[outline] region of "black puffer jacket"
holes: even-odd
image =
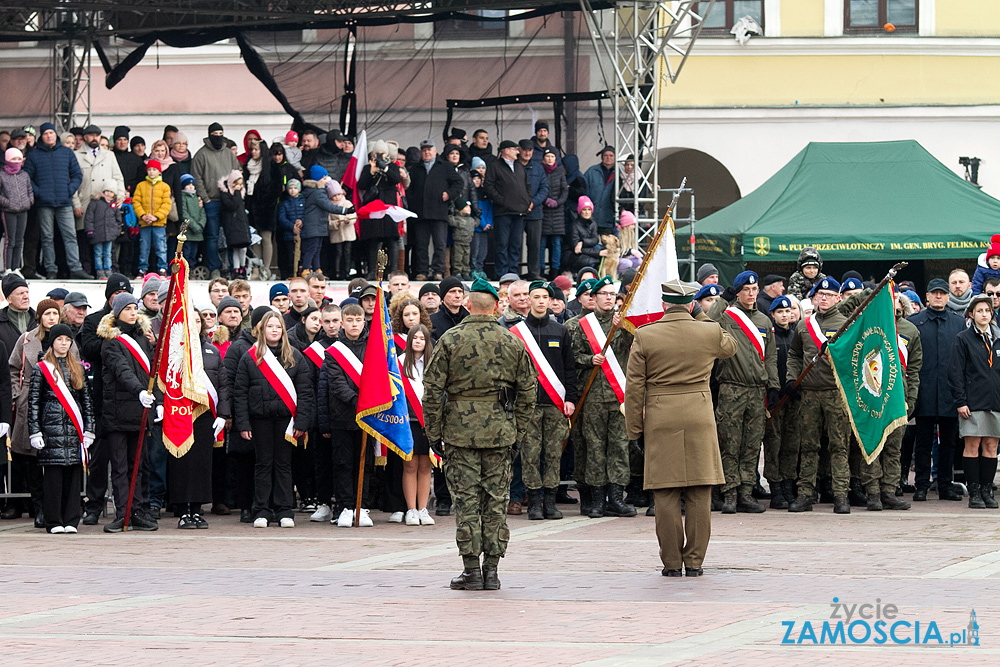
[[[36,365],[31,375],[28,414],[28,434],[43,434],[45,447],[37,452],[37,464],[42,465],[56,465],[65,466],[81,464],[81,444],[79,435],[69,415],[57,398],[51,386],[42,373],[40,365]],[[82,389],[69,389],[82,413],[84,432],[95,433],[94,414],[89,388],[85,377]],[[59,367],[66,384],[70,387],[68,367],[64,359],[59,359]]]
[[[220,180],[220,195],[221,209],[220,222],[224,231],[228,248],[241,248],[249,246],[251,242],[250,224],[242,192],[231,193],[224,189],[224,186]]]
[[[262,418],[278,420],[291,418],[291,414],[285,404],[259,368],[253,354],[243,354],[240,358],[233,387],[234,429],[238,431],[252,431],[251,414],[256,419]],[[311,382],[310,362],[299,352],[292,348],[294,364],[285,369],[292,381],[297,398],[294,428],[303,431],[308,431],[313,423],[315,411],[315,398]],[[280,359],[278,348],[272,348],[272,353]]]
[[[317,399],[320,407],[319,424],[320,433],[330,433],[334,430],[359,430],[355,420],[357,410],[358,388],[347,376],[338,363],[331,355],[327,355],[319,378]],[[340,342],[352,350],[359,360],[363,362],[367,340],[367,332],[354,341],[349,340],[346,336],[341,336]]]
[[[148,360],[152,363],[154,351],[145,334],[152,329],[148,317],[139,315],[135,325],[128,325],[116,319],[113,313],[109,313],[100,321],[96,334],[103,339],[101,351],[101,365],[103,377],[103,392],[101,414],[104,432],[139,432],[143,407],[139,400],[139,393],[148,389],[149,375],[132,353],[116,338],[123,333],[129,335],[146,354]]]
[[[569,194],[569,190],[564,171],[559,165],[554,170],[547,174],[549,188],[547,198],[556,201],[556,207],[550,207],[543,203],[543,210],[542,235],[563,235],[565,230],[565,204]],[[539,165],[541,169],[545,170],[543,165]]]
[[[601,260],[600,251],[597,246],[600,242],[596,221],[593,217],[588,220],[578,215],[574,219],[571,234],[571,243],[567,253],[571,259],[568,266],[574,271],[589,266],[597,266]],[[576,245],[582,242],[582,249],[580,255],[574,252]]]
[[[948,369],[948,382],[956,407],[967,406],[970,411],[1000,411],[1000,362],[1000,330],[991,323],[990,330],[985,337],[979,333],[975,325],[968,327],[956,336]]]
[[[231,386],[226,375],[223,358],[218,349],[206,338],[202,336],[202,357],[205,373],[215,388],[218,396],[217,416],[227,418],[232,417],[231,394]]]

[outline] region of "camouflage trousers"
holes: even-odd
[[[568,419],[557,406],[538,404],[533,410],[527,425],[525,438],[521,448],[522,478],[526,488],[532,490],[543,488],[556,488],[559,484],[562,444],[569,432]]]
[[[717,430],[725,482],[722,488],[723,493],[734,491],[750,493],[756,481],[757,465],[765,428],[765,387],[747,387],[723,382],[720,386],[716,414]]]
[[[469,448],[446,445],[444,470],[456,518],[456,542],[461,556],[504,556],[510,535],[506,521],[511,475],[511,451],[509,447],[493,448]]]
[[[452,233],[452,246],[451,261],[452,273],[464,276],[469,276],[471,272],[470,265],[470,251],[475,225],[474,219],[469,216],[452,215],[449,219],[449,223]]]
[[[881,451],[877,458],[869,465],[861,461],[860,479],[867,493],[874,493],[883,492],[894,493],[901,475],[901,455],[902,441],[907,426],[903,425],[888,435]]]
[[[831,476],[834,494],[844,495],[848,492],[850,473],[848,459],[848,448],[850,425],[848,413],[838,389],[816,391],[803,390],[799,412],[800,434],[800,468],[798,482],[798,494],[810,495],[814,491],[820,460],[820,443],[823,433],[827,434]]]
[[[764,439],[764,476],[770,483],[798,480],[799,441],[798,416],[800,399],[789,399],[774,417],[766,421]]]
[[[585,467],[583,473],[583,482],[588,486],[601,487],[610,483],[624,486],[629,482],[629,468],[628,445],[624,417],[617,402],[588,402],[583,405],[583,409],[578,421],[580,426],[579,437],[574,440],[577,456],[576,465],[579,470],[581,466],[580,450],[586,450],[582,463]]]

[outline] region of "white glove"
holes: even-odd
[[[0,438],[6,437],[9,433],[9,423],[0,422]]]
[[[39,433],[30,436],[29,441],[31,447],[37,450],[43,449],[45,445],[43,436]]]
[[[139,394],[139,400],[144,408],[148,408],[152,407],[155,401],[154,396],[147,391],[143,390]]]
[[[225,427],[226,419],[217,416],[213,423],[213,433],[215,438],[218,438],[219,435]]]
[[[83,435],[83,444],[85,448],[89,450],[94,443],[96,438],[95,434],[91,432],[85,432]]]
[[[163,418],[164,412],[162,405],[156,405],[156,418],[154,419],[154,423],[162,422]]]

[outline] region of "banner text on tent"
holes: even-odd
[[[893,250],[976,249],[986,248],[988,244],[984,242],[970,241],[943,241],[939,242],[927,242],[883,243],[839,243],[799,244],[778,244],[779,251],[796,252],[810,246],[822,251],[846,250],[850,251],[863,250],[872,251]]]

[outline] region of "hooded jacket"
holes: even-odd
[[[790,278],[787,294],[794,296],[800,300],[807,298],[810,291],[816,283],[827,277],[822,271],[822,259],[817,249],[813,247],[809,246],[804,248],[800,253],[797,262],[797,269]],[[803,264],[808,261],[818,262],[819,267],[817,275],[813,279],[806,278],[802,272]]]
[[[278,220],[282,233],[282,239],[285,241],[294,241],[294,225],[296,220],[302,220],[304,216],[305,198],[301,191],[297,197],[288,197],[281,202],[278,213]]]
[[[303,200],[302,220],[303,224],[300,234],[301,238],[308,238],[323,237],[328,235],[328,214],[332,213],[339,214],[347,214],[351,209],[335,205],[329,201],[325,189],[321,187],[317,181],[311,179],[303,181],[303,187],[300,196]]]
[[[69,414],[60,402],[49,382],[43,375],[40,367],[36,366],[31,372],[27,403],[26,429],[29,434],[43,434],[44,447],[37,451],[37,463],[44,466],[53,465],[68,466],[82,464],[80,436]],[[79,389],[71,387],[69,370],[65,359],[58,359],[59,369],[81,412],[83,432],[96,433],[93,408],[87,379],[85,374],[83,386]]]
[[[230,149],[224,145],[218,149],[213,148],[208,137],[204,137],[204,145],[197,152],[191,162],[191,174],[195,179],[196,191],[204,202],[220,200],[219,180],[227,177],[231,171],[240,169],[240,165]]]
[[[140,313],[134,325],[127,325],[110,312],[101,319],[96,334],[102,339],[101,350],[103,382],[103,395],[101,413],[104,432],[139,432],[143,407],[139,400],[139,393],[148,389],[149,375],[140,363],[117,337],[123,333],[129,335],[145,353],[151,364],[155,350],[145,335],[151,331],[151,321]]]
[[[22,168],[29,176],[37,205],[47,207],[72,207],[73,197],[81,185],[82,179],[82,172],[73,151],[59,144],[52,148],[39,141],[34,150],[29,152]]]

